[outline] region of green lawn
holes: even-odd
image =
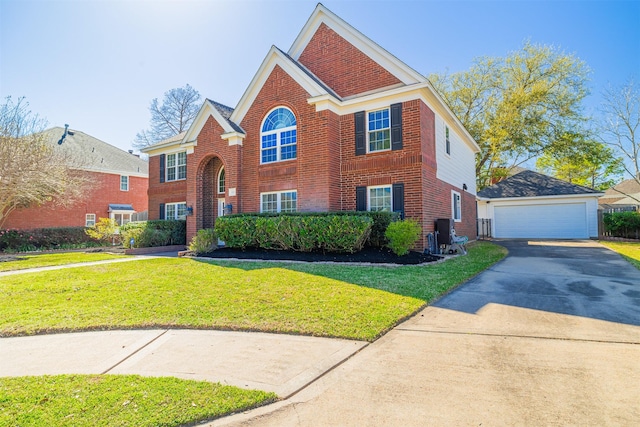
[[[439,295],[480,272],[503,257],[506,252],[502,247],[481,242],[470,247],[469,255],[433,265],[394,267],[363,267],[328,264],[292,264],[253,262],[200,261],[189,259],[152,259],[19,275],[4,277],[0,284],[0,336],[10,336],[81,330],[159,327],[201,328],[273,332],[335,337],[372,341]]]
[[[0,272],[42,267],[62,265],[66,264],[88,262],[106,260],[126,257],[122,255],[97,252],[95,253],[75,252],[66,252],[64,253],[57,253],[30,255],[17,254],[10,256],[17,258],[16,260],[0,262]],[[8,255],[0,254],[0,258]]]
[[[139,427],[192,425],[271,402],[277,399],[276,394],[243,389],[200,381],[184,380],[173,378],[151,378],[132,375],[59,375],[31,377],[0,378],[0,426],[134,426]]]
[[[619,253],[624,257],[632,264],[640,270],[640,243],[628,242],[604,241],[600,241],[600,243],[609,248]]]
[[[329,264],[293,264],[250,262],[201,261],[188,259],[153,259],[2,277],[0,284],[0,336],[7,336],[59,331],[171,326],[295,333],[373,340],[436,297],[472,277],[504,257],[507,250],[494,244],[480,242],[470,246],[469,254],[440,263],[423,266],[384,267],[364,267]],[[69,426],[84,425],[177,426],[194,424],[274,401],[277,397],[272,393],[242,390],[235,387],[171,378],[147,378],[138,376],[88,375],[59,375],[34,377],[0,378],[0,425],[38,426],[43,425]]]

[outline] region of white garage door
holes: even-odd
[[[494,210],[494,229],[496,238],[547,238],[570,239],[585,239],[589,237],[587,226],[586,203],[572,203],[570,204],[552,204],[505,206],[496,206]]]

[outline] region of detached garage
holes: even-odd
[[[590,188],[576,185],[529,170],[524,170],[498,183],[478,192],[478,217],[492,219],[492,235],[496,238],[563,239],[587,239],[598,236],[597,213],[598,206],[597,199],[604,194]]]

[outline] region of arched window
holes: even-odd
[[[220,193],[225,193],[225,182],[226,176],[224,167],[221,167],[221,168],[218,174],[217,187],[217,192]]]
[[[296,119],[294,114],[288,109],[284,107],[278,107],[270,112],[264,120],[261,130],[261,164],[292,159],[296,159],[297,155],[297,138]]]

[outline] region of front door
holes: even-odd
[[[218,198],[217,201],[218,202],[217,217],[219,217],[224,216],[225,208],[225,199],[223,198]],[[218,246],[224,246],[224,242],[220,240],[218,240]]]

